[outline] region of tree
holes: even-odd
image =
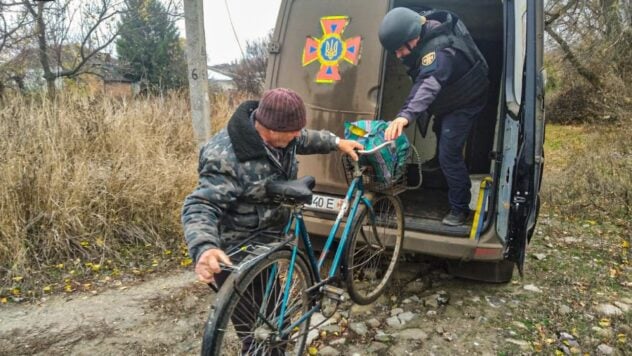
[[[49,1],[15,0],[12,5],[20,5],[29,19],[25,21],[26,30],[34,36],[34,42],[31,46],[37,48],[39,60],[47,86],[49,96],[55,96],[55,82],[57,78],[73,78],[86,72],[90,72],[90,62],[92,58],[110,45],[117,35],[114,25],[114,20],[119,12],[120,4],[119,0],[69,0]]]
[[[243,58],[236,61],[230,66],[229,70],[232,77],[238,90],[247,92],[258,96],[262,91],[265,80],[268,56],[268,46],[272,37],[271,33],[266,37],[252,41],[247,41],[245,53]]]
[[[10,81],[15,83],[20,90],[23,90],[24,67],[21,58],[22,49],[32,37],[27,28],[30,24],[29,17],[21,3],[7,0],[0,0],[0,99],[5,89]]]
[[[621,80],[627,83],[632,67],[629,59],[632,54],[632,31],[630,26],[632,21],[632,8],[629,0],[552,0],[547,3],[545,25],[545,30],[562,51],[565,58],[578,73],[595,89],[604,89],[603,74],[600,69],[590,65],[600,63]]]
[[[186,62],[182,45],[174,19],[160,2],[156,0],[125,0],[126,10],[122,15],[119,25],[120,36],[115,43],[120,61],[127,65],[125,76],[130,79],[140,81],[144,91],[161,92],[166,89],[181,87],[186,84]]]

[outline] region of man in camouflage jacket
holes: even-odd
[[[357,160],[355,149],[362,149],[361,145],[355,141],[343,140],[326,130],[318,131],[305,129],[306,118],[304,104],[298,94],[288,89],[278,88],[265,92],[260,102],[248,101],[241,104],[231,118],[227,126],[205,144],[200,153],[198,170],[199,174],[198,186],[185,200],[182,213],[182,221],[189,252],[195,263],[195,270],[199,279],[207,283],[215,281],[214,275],[221,271],[219,262],[230,265],[231,261],[225,252],[259,231],[280,231],[286,221],[288,214],[287,210],[271,202],[266,196],[265,186],[268,181],[297,179],[298,166],[295,154],[324,154],[338,149]]]

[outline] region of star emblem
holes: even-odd
[[[327,16],[320,19],[323,34],[321,38],[307,37],[303,51],[302,62],[303,66],[306,66],[317,60],[320,64],[320,68],[315,81],[318,83],[326,83],[330,84],[341,79],[339,71],[339,67],[340,61],[344,60],[354,65],[358,63],[361,40],[360,36],[353,37],[345,40],[342,39],[342,35],[349,22],[349,17],[345,16]]]

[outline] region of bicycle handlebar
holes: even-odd
[[[356,152],[360,155],[368,155],[376,153],[376,152],[385,147],[389,145],[395,146],[395,141],[393,140],[390,141],[387,141],[369,150],[357,150]]]

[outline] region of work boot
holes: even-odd
[[[459,226],[465,224],[466,221],[469,214],[468,212],[462,211],[451,210],[442,220],[442,224],[450,226]]]
[[[437,156],[436,156],[431,159],[423,163],[422,164],[422,171],[429,172],[438,170],[440,167],[439,161]]]

